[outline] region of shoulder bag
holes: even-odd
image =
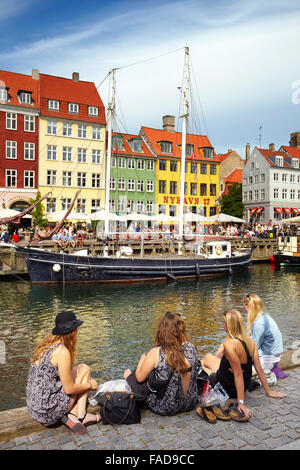
[[[141,422],[141,415],[140,408],[145,401],[145,397],[136,394],[132,392],[116,392],[106,392],[99,394],[96,398],[97,402],[100,406],[100,412],[103,424],[119,425],[122,424],[136,424]]]

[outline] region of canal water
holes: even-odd
[[[85,362],[90,366],[93,377],[100,383],[115,378],[122,378],[126,367],[135,368],[141,354],[154,346],[153,340],[159,320],[166,310],[182,314],[185,318],[189,338],[196,346],[201,357],[208,352],[214,352],[225,337],[221,317],[223,310],[234,307],[242,310],[243,295],[253,292],[261,296],[265,304],[265,311],[273,316],[282,331],[285,350],[299,341],[300,324],[299,299],[300,271],[282,268],[276,269],[270,264],[254,264],[251,269],[229,276],[197,280],[181,281],[177,283],[156,283],[137,285],[100,285],[32,286],[28,280],[0,281],[0,411],[25,406],[25,387],[32,353],[36,344],[53,329],[55,314],[64,309],[72,309],[84,323],[79,329],[78,362]]]

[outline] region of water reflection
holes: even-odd
[[[263,298],[266,311],[274,317],[283,333],[285,347],[298,339],[300,322],[298,309],[299,301],[298,289],[300,278],[300,271],[275,270],[267,264],[256,264],[251,269],[232,276],[181,282],[173,284],[164,284],[158,283],[127,286],[97,285],[33,286],[25,281],[7,282],[0,282],[0,320],[1,330],[0,339],[6,342],[7,363],[1,366],[0,410],[24,405],[25,386],[32,353],[36,343],[52,330],[56,314],[63,309],[72,309],[84,323],[79,330],[79,348],[78,361],[88,363],[91,368],[93,376],[100,381],[121,377],[125,368],[135,366],[141,354],[153,346],[155,332],[161,317],[168,310],[185,315],[189,338],[194,342],[200,355],[215,350],[225,336],[221,317],[224,310],[234,307],[242,310],[243,295],[253,291]]]

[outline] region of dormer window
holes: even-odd
[[[4,88],[0,88],[0,102],[6,102],[8,98],[7,90]]]
[[[59,101],[53,100],[48,100],[48,109],[51,110],[55,111],[59,111]]]
[[[21,103],[24,104],[30,105],[32,102],[31,92],[27,92],[23,91],[25,92],[20,92],[19,97]]]
[[[299,168],[299,159],[295,158],[292,158],[292,160],[291,164],[293,168]]]
[[[142,140],[139,138],[135,138],[130,141],[130,145],[133,152],[139,152],[139,153],[143,152],[142,147]]]
[[[204,159],[212,159],[214,157],[213,148],[211,147],[203,147],[202,149],[203,151]]]
[[[68,109],[70,113],[78,114],[79,112],[79,105],[74,103],[69,103]]]
[[[115,135],[113,138],[113,149],[116,150],[124,150],[123,141],[123,137],[119,135]]]
[[[283,158],[282,156],[278,156],[278,154],[275,158],[275,162],[277,166],[283,166]]]
[[[172,142],[166,141],[161,141],[160,143],[161,151],[162,153],[171,154],[173,153],[172,144]]]
[[[98,107],[89,106],[88,109],[88,114],[91,116],[98,116]]]
[[[192,156],[194,152],[194,146],[191,144],[186,144],[186,155],[188,156]]]

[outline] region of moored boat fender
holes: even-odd
[[[176,282],[177,280],[176,276],[172,275],[174,274],[168,273],[166,275],[168,279],[172,280]]]
[[[197,277],[200,277],[200,267],[198,263],[196,261],[195,266]]]
[[[61,268],[60,264],[56,263],[55,265],[54,263],[52,270],[53,268],[53,271],[58,273],[59,271],[60,273]]]

